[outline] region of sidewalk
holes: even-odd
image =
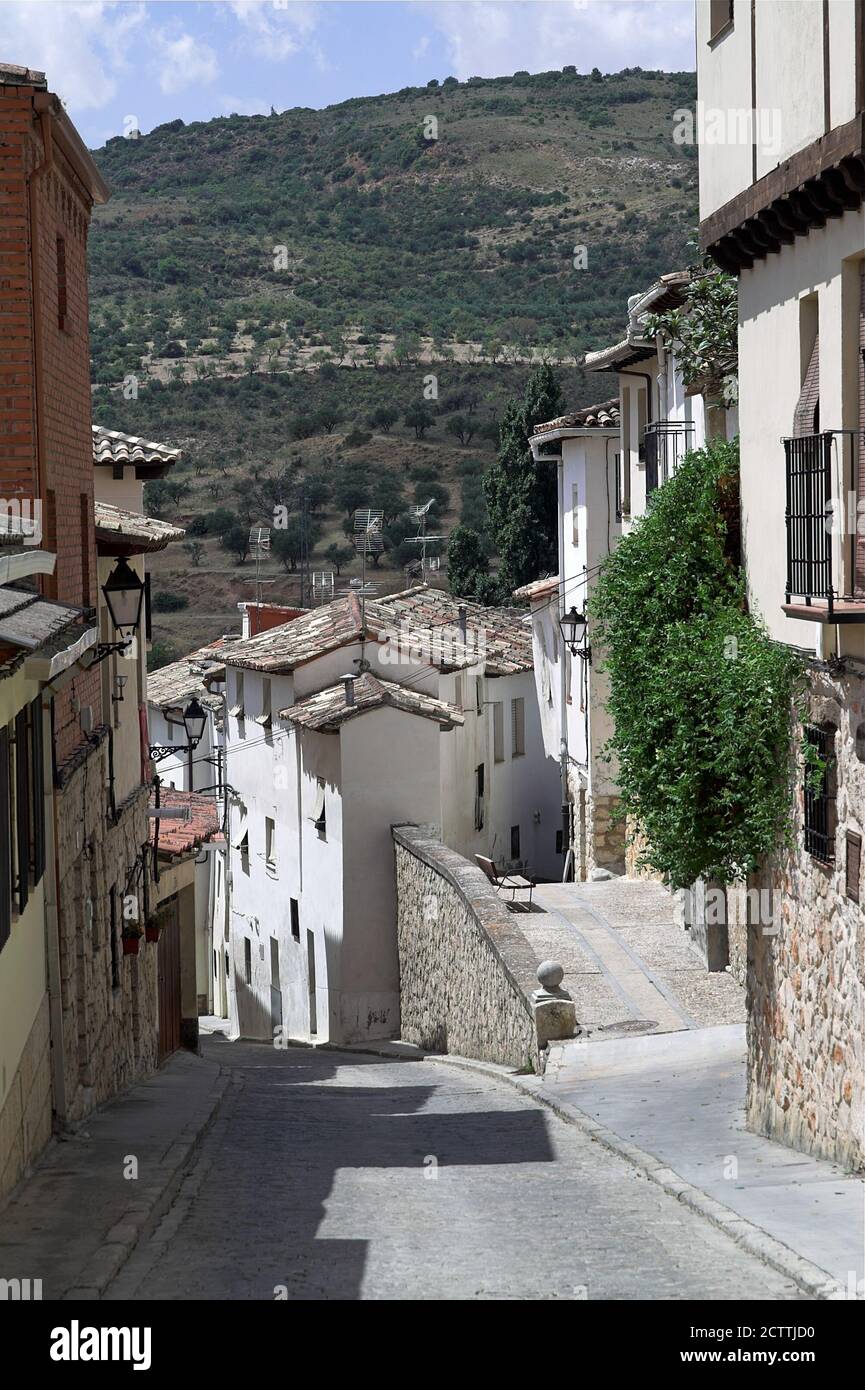
[[[745,1025],[730,1025],[668,1034],[562,1044],[555,1049],[540,1087],[559,1102],[576,1107],[625,1142],[647,1152],[684,1180],[823,1271],[846,1291],[850,1280],[861,1281],[865,1272],[865,1193],[862,1182],[829,1163],[788,1148],[744,1129],[745,1071]]]
[[[42,1299],[97,1298],[131,1252],[143,1232],[149,1229],[166,1210],[200,1139],[210,1123],[231,1078],[217,1063],[180,1051],[149,1080],[127,1092],[89,1117],[72,1137],[53,1141],[29,1178],[20,1185],[0,1215],[0,1279],[42,1279]],[[133,1168],[132,1160],[137,1160],[137,1178],[123,1176]]]

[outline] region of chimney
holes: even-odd
[[[345,696],[345,703],[346,707],[354,706],[355,702],[354,693],[354,683],[357,678],[353,672],[343,677]]]
[[[458,621],[461,640],[463,645],[467,645],[467,610],[465,605],[460,605],[458,609]]]

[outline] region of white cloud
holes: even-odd
[[[243,44],[258,56],[271,60],[280,61],[307,47],[320,18],[319,5],[302,0],[246,0],[228,0],[229,8],[241,26]]]
[[[76,111],[98,109],[107,105],[117,94],[120,78],[127,64],[130,41],[134,32],[140,30],[147,13],[143,3],[124,4],[109,0],[44,0],[39,5],[30,0],[6,0],[2,7],[2,57],[6,61],[45,71],[50,89],[60,93],[74,118]]]
[[[417,61],[424,57],[429,49],[430,41],[429,36],[424,34],[417,42],[412,49],[411,55],[414,60]]]
[[[214,49],[183,32],[158,30],[154,32],[153,41],[156,52],[154,62],[161,91],[165,94],[177,94],[191,86],[214,81],[220,70]]]
[[[506,75],[518,70],[543,71],[574,63],[581,72],[597,66],[604,71],[633,67],[692,70],[695,64],[692,5],[684,0],[560,0],[453,0],[449,3],[421,3],[421,7],[444,38],[455,77]]]

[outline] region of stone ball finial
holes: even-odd
[[[564,970],[556,961],[543,961],[537,969],[537,978],[544,990],[553,991],[559,987],[564,975]]]

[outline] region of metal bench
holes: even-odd
[[[531,908],[532,902],[532,895],[535,884],[533,879],[512,873],[499,873],[493,860],[476,853],[475,858],[476,862],[491,883],[499,893],[511,892],[511,904],[515,903],[517,891],[529,891],[528,903],[520,904]]]

